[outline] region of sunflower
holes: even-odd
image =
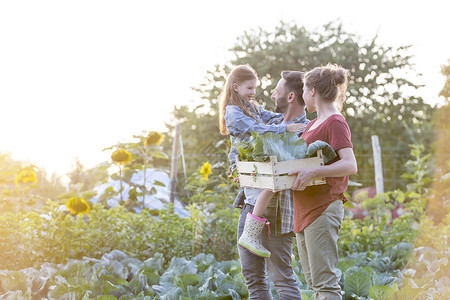
[[[207,163],[206,161],[206,163],[204,163],[200,171],[201,175],[202,173],[203,179],[208,179],[208,177],[211,173],[212,175],[211,166],[208,161]]]
[[[152,145],[160,145],[163,140],[164,140],[163,136],[159,133],[155,131],[151,131],[145,139],[144,144],[145,146]]]
[[[118,163],[122,165],[124,165],[131,161],[132,156],[130,152],[126,150],[122,149],[121,150],[117,150],[112,153],[111,157],[112,161]]]
[[[78,197],[71,197],[65,206],[69,209],[71,213],[75,215],[80,214],[84,214],[82,213],[89,215],[90,208],[88,203],[82,198]]]
[[[17,184],[24,184],[28,182],[35,183],[37,182],[36,174],[34,170],[31,168],[29,167],[19,170],[14,181]]]

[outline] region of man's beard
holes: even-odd
[[[279,101],[276,102],[275,111],[275,112],[279,113],[283,113],[283,115],[286,111],[288,106],[287,97],[287,93],[282,97],[281,97]]]

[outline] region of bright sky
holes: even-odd
[[[174,106],[189,103],[197,97],[189,88],[199,85],[204,76],[214,65],[227,63],[230,56],[228,50],[245,30],[253,29],[259,26],[270,30],[282,21],[292,21],[311,30],[338,18],[343,22],[345,30],[361,35],[365,39],[372,39],[378,31],[379,43],[390,46],[413,45],[410,54],[415,56],[416,70],[424,75],[413,82],[427,85],[420,92],[428,103],[439,102],[437,95],[445,82],[439,67],[450,59],[450,43],[447,35],[450,27],[445,1],[404,1],[380,0],[375,2],[355,1],[320,1],[320,6],[313,1],[268,1],[264,0],[188,1],[42,0],[2,0],[0,4],[0,98],[1,104],[0,129],[0,152],[10,152],[15,159],[27,161],[62,176],[71,170],[77,156],[87,168],[109,159],[109,153],[101,150],[120,142],[133,141],[132,135],[151,130],[165,130],[164,122],[168,122]]]

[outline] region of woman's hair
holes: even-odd
[[[236,91],[234,90],[233,85],[242,83],[249,80],[258,80],[257,75],[253,68],[247,65],[240,65],[232,69],[232,70],[228,76],[221,94],[219,105],[219,123],[220,133],[224,135],[228,135],[228,130],[224,119],[225,115],[226,107],[229,105],[235,105],[239,107],[247,116],[254,118],[254,117],[251,111],[248,107],[238,95]],[[253,109],[257,112],[257,107],[256,103],[252,102],[250,104]]]
[[[348,84],[348,78],[350,74],[348,70],[341,67],[335,64],[328,64],[325,66],[317,67],[310,71],[305,74],[304,85],[310,88],[315,88],[316,91],[324,101],[332,102],[337,100],[338,108],[340,111],[342,108],[342,106],[345,100],[346,92]]]

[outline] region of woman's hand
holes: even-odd
[[[301,169],[290,173],[287,175],[293,175],[297,174],[297,177],[293,185],[292,190],[304,190],[307,186],[314,178],[331,177],[339,177],[351,175],[357,173],[357,165],[355,157],[352,148],[342,148],[337,151],[340,159],[332,164],[323,166],[306,169]]]
[[[295,132],[293,133],[300,131],[305,128],[306,128],[307,125],[302,123],[291,123],[286,125],[286,131],[289,132]]]
[[[300,191],[304,190],[313,179],[317,177],[315,173],[316,168],[310,168],[308,169],[302,169],[292,172],[291,172],[287,175],[293,175],[297,174],[297,177],[292,187],[292,190],[296,190]]]

